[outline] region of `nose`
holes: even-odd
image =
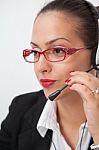
[[[37,63],[38,71],[42,73],[49,73],[52,69],[51,62],[50,62],[47,60],[46,59],[44,55],[40,55],[39,61]]]

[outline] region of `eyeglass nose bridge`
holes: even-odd
[[[48,50],[44,50],[40,52],[39,53],[38,62],[39,60],[41,55],[43,55],[46,60],[49,61],[46,55],[46,51]]]

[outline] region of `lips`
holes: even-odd
[[[44,79],[40,79],[40,81],[41,85],[45,88],[47,88],[52,85],[56,82],[56,80]]]

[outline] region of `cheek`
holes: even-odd
[[[91,67],[91,55],[90,51],[83,51],[80,56],[80,52],[77,59],[77,61],[75,57],[76,65],[78,70],[85,71],[89,68]]]
[[[91,64],[91,55],[90,51],[85,50],[85,51],[80,52],[75,54],[68,59],[67,63],[69,67],[70,71],[77,71],[75,70],[83,71],[88,70],[86,69],[90,68]]]
[[[58,75],[58,78],[62,81],[66,80],[69,76],[69,73],[71,69],[71,67],[70,63],[64,62],[60,62],[60,64],[57,64],[54,69],[53,74],[56,74],[56,78]]]

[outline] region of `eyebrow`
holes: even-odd
[[[67,41],[67,42],[71,43],[68,39],[61,37],[59,38],[57,38],[49,41],[45,43],[45,45],[49,45],[57,41],[62,39],[63,40]],[[34,45],[35,46],[39,47],[37,44],[31,41],[30,44]]]

